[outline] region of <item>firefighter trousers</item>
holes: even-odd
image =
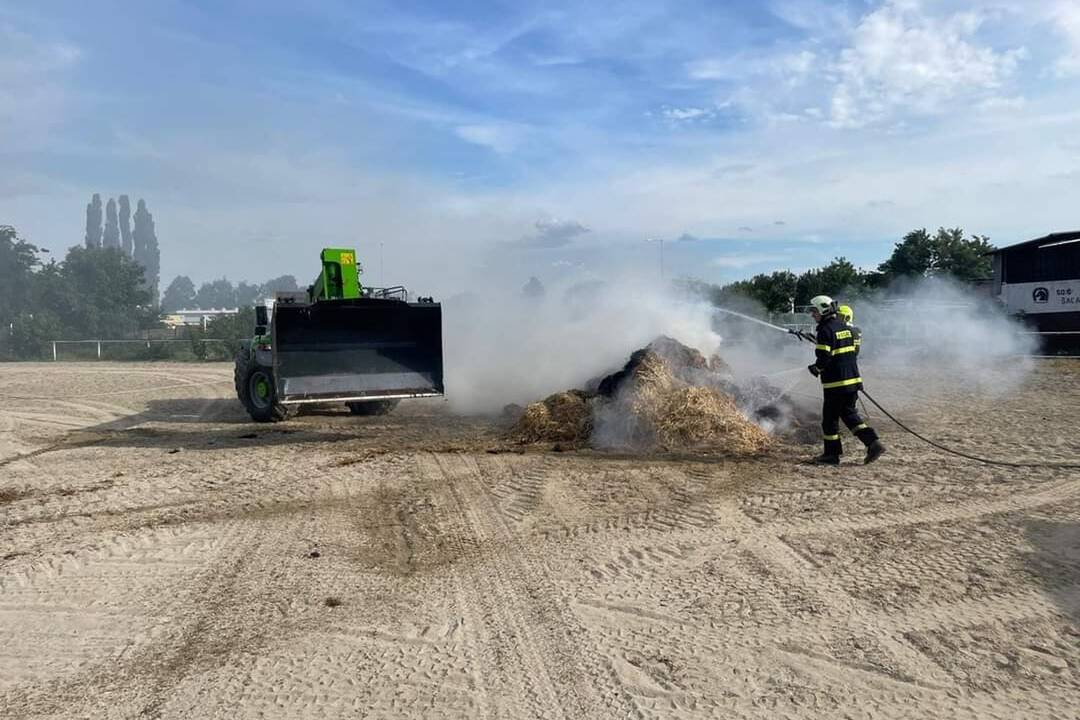
[[[841,419],[847,427],[864,445],[868,446],[878,439],[876,431],[864,422],[858,412],[856,405],[858,395],[857,391],[825,394],[822,412],[822,425],[824,445],[824,454],[828,456],[839,456],[843,452],[839,432],[839,424]]]

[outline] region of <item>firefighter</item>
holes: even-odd
[[[866,447],[864,463],[869,464],[886,452],[875,431],[862,420],[856,408],[858,393],[862,383],[858,368],[854,334],[838,315],[837,305],[830,297],[822,295],[811,299],[811,315],[817,323],[816,335],[815,362],[807,367],[811,374],[821,379],[824,397],[822,416],[824,451],[814,462],[838,466],[842,452],[838,422],[843,421],[848,428]]]
[[[848,305],[839,305],[837,312],[841,319],[848,327],[852,332],[854,342],[856,358],[858,357],[861,347],[862,338],[861,335],[861,330],[858,326],[854,325],[854,317],[852,308]]]

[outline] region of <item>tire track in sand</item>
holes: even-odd
[[[99,437],[78,438],[79,434],[100,429],[111,433],[128,431],[150,420],[168,420],[143,411],[139,412],[123,406],[101,401],[80,402],[44,396],[31,399],[60,407],[60,411],[0,411],[0,420],[9,427],[0,431],[0,468],[55,452],[95,446],[104,440]],[[181,381],[186,388],[211,388],[211,394],[203,399],[195,415],[195,420],[212,421],[224,416],[228,411],[220,406],[220,400],[232,397],[228,390],[220,387],[224,381],[213,376],[204,376],[197,379]],[[16,420],[67,429],[59,439],[41,447],[25,450],[26,444],[15,440]],[[73,417],[72,410],[89,416],[94,419],[86,424]],[[147,388],[129,392],[143,392],[151,396],[160,390],[178,386],[174,385],[161,388]],[[162,373],[135,372],[136,374],[170,377]],[[10,434],[11,440],[4,440],[4,434]]]
[[[500,513],[497,497],[490,494],[476,459],[468,456],[424,455],[419,458],[422,473],[427,477],[441,478],[452,497],[456,513],[465,519],[471,538],[474,559],[469,570],[473,573],[470,603],[477,611],[470,610],[483,635],[481,676],[496,686],[490,690],[496,717],[576,718],[581,717],[641,717],[640,711],[619,683],[611,664],[596,656],[587,634],[543,563],[512,529],[513,520]],[[496,704],[506,696],[524,698],[526,705],[515,712]],[[496,691],[501,684],[509,688],[510,693]]]

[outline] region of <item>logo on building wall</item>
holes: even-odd
[[[1032,297],[1035,304],[1045,304],[1049,302],[1049,296],[1050,294],[1048,288],[1044,287],[1036,287],[1032,293]]]

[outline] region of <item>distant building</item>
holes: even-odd
[[[207,323],[212,319],[216,317],[238,314],[239,308],[223,308],[221,309],[184,309],[175,311],[162,316],[162,322],[166,325],[174,328],[190,326],[199,326],[205,328]]]
[[[1011,314],[1019,316],[1035,330],[1045,333],[1054,332],[1080,332],[1080,231],[1056,233],[992,251],[994,272],[992,296],[998,299]]]

